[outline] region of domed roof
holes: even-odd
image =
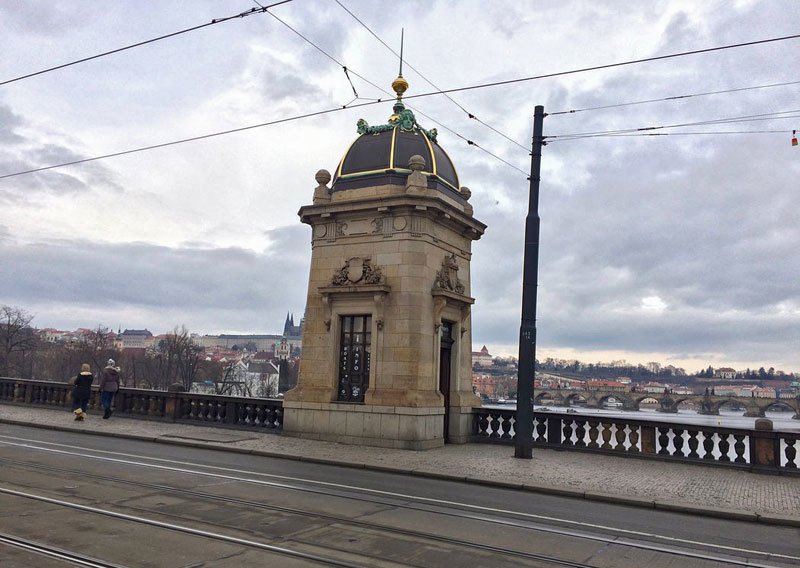
[[[401,100],[402,92],[398,92],[398,98],[393,106],[394,113],[389,119],[387,124],[370,126],[362,118],[357,122],[358,136],[345,153],[335,173],[331,191],[389,184],[405,184],[406,177],[413,171],[408,167],[412,156],[419,155],[426,161],[422,172],[428,176],[428,187],[437,189],[460,196],[460,184],[455,168],[449,156],[438,144],[436,129],[427,130],[418,125],[412,111],[406,108]]]

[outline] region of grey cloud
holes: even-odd
[[[23,137],[15,133],[15,129],[24,124],[21,117],[15,114],[10,107],[4,104],[0,103],[0,144],[14,144],[24,141]]]
[[[124,190],[116,181],[112,170],[106,165],[100,162],[83,163],[78,168],[69,166],[0,180],[0,202],[17,203],[26,201],[36,194],[45,193],[55,195],[93,191],[112,191],[118,194]],[[87,157],[63,145],[50,142],[41,144],[34,138],[24,140],[30,148],[12,153],[8,150],[0,150],[0,175],[9,174],[76,161]]]
[[[306,100],[317,100],[321,93],[320,89],[307,81],[292,67],[273,60],[271,64],[259,78],[262,92],[270,102],[277,102],[288,100],[295,102]]]
[[[261,330],[276,321],[288,310],[300,313],[305,303],[305,287],[296,285],[308,277],[308,253],[305,239],[299,238],[305,227],[292,227],[275,231],[275,246],[281,246],[280,255],[268,250],[261,253],[236,248],[198,249],[172,248],[141,243],[99,244],[82,241],[54,241],[28,245],[21,245],[0,241],[3,257],[14,270],[0,272],[0,285],[4,302],[22,306],[37,305],[44,300],[81,310],[95,310],[107,314],[106,322],[118,322],[132,308],[153,319],[138,324],[166,330],[180,323],[191,322],[207,331],[219,328]],[[176,317],[181,313],[183,321],[165,321],[164,317]],[[44,320],[37,325],[49,325]]]
[[[60,33],[64,30],[83,24],[80,12],[65,5],[55,5],[39,2],[9,2],[0,4],[0,18],[8,22],[10,27],[22,32],[39,35],[52,35]]]
[[[575,186],[551,175],[543,178],[540,208],[542,220],[539,303],[539,339],[541,349],[567,346],[587,352],[597,349],[674,353],[677,358],[695,355],[699,360],[720,353],[731,360],[785,361],[797,341],[800,315],[780,314],[779,305],[800,306],[796,283],[800,264],[798,218],[791,182],[799,173],[797,165],[775,171],[773,154],[789,142],[778,137],[718,137],[670,137],[646,139],[597,139],[551,144],[544,151],[544,165],[560,160],[572,171],[584,170],[587,176]],[[477,299],[473,323],[476,342],[516,343],[519,328],[523,230],[528,188],[506,168],[498,168],[485,158],[460,167],[460,174],[472,188],[476,216],[489,225],[486,235],[474,246],[473,291]],[[649,107],[546,118],[546,133],[601,130],[652,124],[658,111],[660,124],[744,114],[763,98],[746,93],[734,99],[714,98],[667,107]],[[627,75],[610,77],[601,90],[570,92],[566,107],[550,106],[558,110],[614,103],[651,96],[682,94],[668,91],[657,76],[642,89],[641,78]],[[655,295],[668,305],[661,315],[639,309],[640,300]],[[518,209],[495,204],[493,194],[505,195]],[[788,93],[777,90],[771,96],[778,106]],[[703,84],[692,84],[691,90],[704,91]],[[505,252],[484,257],[489,250]]]

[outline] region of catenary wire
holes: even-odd
[[[621,103],[563,111],[553,112],[548,113],[548,116],[552,116],[598,110],[645,104],[649,103],[670,101],[705,96],[753,90],[800,84],[800,81],[787,82],[737,88],[672,96]]]
[[[306,42],[312,46],[330,60],[343,69],[343,70],[349,81],[350,80],[349,73],[359,78],[368,84],[381,91],[386,92],[384,89],[355,71],[351,68],[349,68],[296,29],[285,21],[271,12],[267,11],[267,13]],[[355,93],[355,88],[353,85],[353,89]]]
[[[412,66],[407,60],[402,62],[404,63],[432,87],[441,93],[468,116],[488,128],[508,141],[518,146],[527,152],[530,152],[530,148],[526,147],[496,128],[477,117],[449,95],[443,92],[440,87],[435,84],[420,71]],[[397,57],[401,56],[356,15],[339,0],[336,0],[337,4],[363,27],[378,41],[392,53]]]
[[[495,87],[524,82],[606,69],[642,63],[651,62],[723,50],[763,44],[800,38],[800,34],[792,35],[727,45],[675,53],[608,64],[581,68],[564,71],[494,82],[442,90],[434,94],[445,94],[483,88]],[[420,94],[404,97],[410,99],[431,95],[429,94]]]
[[[278,21],[316,49],[326,57],[342,68],[349,79],[348,71],[354,75],[385,94],[391,98],[392,94],[382,87],[373,82],[346,66],[341,62],[292,26],[271,12],[267,12]],[[469,145],[477,148],[494,158],[524,174],[529,175],[524,171],[517,167],[478,144],[445,125],[440,121],[435,119],[416,108],[416,112],[464,141]],[[353,101],[342,107],[348,107]],[[359,98],[356,92],[356,100]],[[439,89],[431,83],[434,88]],[[355,88],[353,85],[353,90],[355,94]],[[522,147],[527,151],[530,149]]]
[[[785,130],[752,130],[730,131],[685,132],[650,132],[628,133],[616,133],[588,135],[565,139],[560,139],[550,140],[549,143],[579,140],[594,138],[640,137],[671,136],[695,136],[699,135],[752,134],[785,134],[788,132]]]
[[[495,82],[413,95],[405,98],[420,98],[447,93],[493,87],[501,85],[590,71],[607,68],[666,59],[672,57],[680,57],[689,55],[753,45],[799,38],[800,34],[795,35],[703,49],[629,61],[619,63],[573,70],[500,82]],[[158,144],[103,155],[59,164],[1,175],[0,179],[8,178],[102,159],[155,149],[257,128],[345,110],[340,106],[332,109],[328,109],[229,130]],[[377,104],[383,101],[370,101],[347,107],[348,109]]]
[[[179,35],[238,18],[243,18],[254,14],[267,12],[267,9],[291,2],[293,0],[284,0],[259,8],[253,8],[244,12],[228,17],[214,19],[210,22],[188,28],[168,34],[112,50],[70,62],[27,74],[14,78],[0,82],[0,86],[71,66],[120,52]]]
[[[549,135],[545,138],[549,140],[562,140],[594,135],[604,135],[628,133],[694,126],[726,124],[731,124],[743,122],[797,118],[793,113],[800,113],[800,108],[795,110],[739,116],[675,124],[622,129],[603,131],[598,131],[557,135]],[[778,116],[780,115],[790,115],[788,116]]]

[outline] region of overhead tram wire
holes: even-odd
[[[355,88],[350,80],[349,72],[385,94],[392,99],[393,95],[384,88],[378,85],[345,65],[308,38],[285,21],[270,12],[266,12],[313,47],[334,63],[342,68],[350,83],[356,98],[342,108],[354,108],[349,105],[354,101],[360,98],[357,93]],[[515,169],[527,177],[528,173],[478,144],[462,135],[446,125],[417,109],[417,113],[423,116],[467,143],[467,145],[476,147],[490,156]],[[381,98],[374,102],[382,102]],[[438,87],[432,84],[437,90]],[[437,92],[441,93],[441,89]]]
[[[338,107],[257,124],[179,140],[137,148],[69,162],[1,175],[0,180],[23,175],[38,172],[139,152],[195,141],[272,125],[337,112],[348,109],[378,104],[383,101],[379,100],[360,103],[346,107]],[[448,93],[492,87],[519,82],[535,80],[624,65],[628,65],[694,54],[778,41],[800,38],[800,34],[783,37],[692,51],[607,65],[544,75],[500,82],[495,82],[408,96],[404,98],[420,98]]]
[[[654,99],[650,99],[607,105],[562,111],[548,113],[548,116],[560,115],[599,110],[644,104],[658,102],[662,102],[713,95],[776,87],[800,84],[800,81],[787,82],[737,88],[672,96]]]
[[[350,78],[350,74],[354,75],[368,84],[381,91],[387,93],[384,89],[342,63],[304,35],[284,20],[267,10],[266,13],[271,16],[306,42],[338,66],[342,68],[357,98],[359,98]],[[378,100],[374,102],[380,102],[380,98]]]
[[[800,34],[792,35],[714,47],[675,53],[614,63],[588,67],[564,71],[488,83],[443,90],[439,92],[406,96],[406,99],[417,98],[434,94],[445,94],[466,91],[475,89],[502,86],[518,83],[594,71],[668,59],[737,48],[795,39],[800,38]]]
[[[646,135],[658,130],[696,126],[735,124],[746,122],[751,122],[800,118],[800,114],[791,114],[800,112],[800,108],[795,110],[739,116],[667,125],[652,126],[623,129],[554,135],[547,136],[548,142],[555,142],[572,140],[593,137],[627,135]],[[786,132],[783,130],[775,132]]]
[[[0,175],[0,180],[17,176],[33,173],[41,172],[58,168],[90,162],[108,158],[121,156],[186,143],[254,129],[331,113],[346,110],[339,106],[333,108],[261,123],[233,129],[157,144],[92,157],[18,172],[4,175]],[[348,108],[377,104],[377,101],[358,104]]]
[[[404,64],[411,69],[432,87],[442,94],[468,116],[468,118],[473,119],[507,140],[519,147],[527,153],[530,153],[530,148],[526,147],[499,130],[477,117],[445,92],[430,80],[420,71],[414,67],[405,59]],[[357,16],[339,0],[335,2],[372,35],[378,41],[394,55],[400,59],[400,55]]]
[[[787,131],[783,130],[754,130],[732,131],[718,131],[696,132],[644,132],[599,134],[582,136],[573,138],[553,140],[550,142],[559,142],[579,140],[601,138],[634,137],[677,136],[719,135],[734,134],[740,135],[743,134],[781,134],[785,135]]]
[[[161,40],[166,39],[238,18],[243,18],[258,13],[265,13],[270,8],[291,2],[293,0],[281,0],[270,5],[259,8],[253,8],[244,12],[231,16],[214,19],[210,22],[195,26],[119,48],[88,57],[27,74],[14,78],[0,82],[1,86],[32,77],[68,67],[138,47]]]

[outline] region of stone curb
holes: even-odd
[[[756,522],[779,526],[800,527],[800,518],[777,514],[763,514],[732,509],[704,507],[688,503],[665,501],[657,501],[623,495],[558,487],[505,482],[470,476],[449,474],[423,469],[413,469],[383,465],[346,462],[330,458],[321,458],[242,448],[221,445],[217,442],[191,442],[183,440],[124,433],[96,431],[89,431],[67,425],[38,424],[12,419],[0,418],[0,423],[32,427],[50,430],[73,432],[99,436],[114,437],[186,447],[205,448],[242,454],[299,461],[304,462],[407,475],[450,481],[465,482],[476,485],[568,497],[586,500],[699,515],[715,518]]]

